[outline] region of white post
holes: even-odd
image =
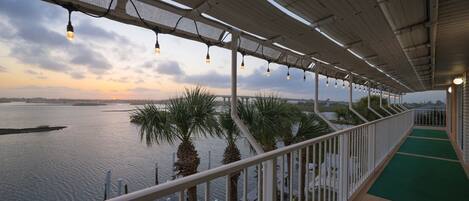
[[[381,118],[383,118],[383,116],[376,111],[371,107],[371,88],[369,84],[368,89],[368,109]]]
[[[173,175],[171,180],[174,180],[176,177],[176,169],[175,164],[176,160],[176,156],[175,152],[173,152],[172,157],[172,171]]]
[[[352,89],[353,78],[352,74],[349,74],[349,110],[356,115],[363,121],[364,121],[365,123],[369,121],[356,111],[354,110],[353,105],[353,97],[352,99],[353,93],[353,87]]]
[[[341,201],[347,201],[348,199],[348,189],[349,171],[349,166],[348,168],[349,162],[349,133],[344,133],[339,136],[339,156],[340,160],[339,171],[339,191],[338,200]]]
[[[231,116],[233,120],[242,133],[256,152],[258,154],[264,153],[264,151],[260,145],[250,133],[249,130],[242,120],[239,117],[237,113],[237,52],[239,37],[239,33],[232,31],[231,50]],[[276,164],[275,160],[271,160],[263,163],[263,186],[263,200],[276,200],[276,174],[275,167],[276,169]]]
[[[319,117],[325,122],[327,123],[329,127],[333,129],[335,131],[340,130],[326,118],[320,113],[319,108],[319,99],[318,101],[319,93],[319,75],[317,71],[315,71],[315,93],[314,106],[314,110],[315,114]]]
[[[388,92],[388,108],[389,108],[396,113],[400,113],[399,112],[395,110],[392,106],[391,101],[391,92]]]
[[[231,116],[233,120],[242,133],[256,152],[258,154],[264,153],[264,151],[260,145],[250,133],[249,130],[242,120],[239,117],[237,111],[237,50],[239,38],[239,33],[234,31],[232,32],[231,49],[231,105]]]

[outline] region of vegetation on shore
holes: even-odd
[[[1,128],[0,131],[0,135],[15,134],[27,133],[44,132],[52,131],[56,130],[60,130],[66,128],[66,126],[52,126],[54,127],[48,126],[37,126],[39,127],[31,128],[22,128],[18,129],[8,128]]]

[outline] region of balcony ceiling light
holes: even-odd
[[[456,85],[458,85],[462,84],[464,80],[463,79],[462,77],[458,77],[453,79],[453,83]]]

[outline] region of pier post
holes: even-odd
[[[158,173],[158,163],[155,163],[155,185],[158,185],[159,184]]]
[[[106,174],[105,183],[105,196],[106,198],[110,198],[111,196],[111,174],[112,174],[111,170],[108,170]]]
[[[124,179],[120,178],[117,180],[118,186],[118,193],[117,191],[118,196],[122,195],[122,188],[123,180]]]

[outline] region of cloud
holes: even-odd
[[[49,78],[48,77],[43,75],[39,75],[35,77],[38,79],[44,80]]]
[[[101,41],[105,40],[120,44],[120,45],[125,44],[129,44],[131,43],[127,38],[120,35],[112,31],[108,31],[91,23],[91,21],[87,20],[82,20],[76,27],[76,34],[80,36],[81,37],[87,37],[96,39]]]
[[[75,88],[66,87],[46,86],[21,86],[23,87],[7,88],[0,88],[0,92],[3,97],[20,97],[31,98],[35,97],[54,98],[89,98],[87,99],[105,98],[99,91],[89,90],[82,90]]]
[[[166,61],[158,63],[158,64],[155,70],[157,72],[162,74],[171,75],[182,75],[183,73],[178,62],[174,61]]]
[[[122,77],[115,79],[117,78],[113,78],[107,79],[110,81],[121,83],[128,83],[129,81],[129,77],[123,76]]]
[[[100,53],[89,48],[85,46],[79,45],[76,50],[75,48],[76,53],[72,55],[72,59],[70,61],[71,63],[86,66],[90,72],[92,72],[96,74],[101,74],[112,68],[112,66],[106,58]]]
[[[85,68],[89,72],[100,75],[109,71],[113,66],[106,56],[111,56],[115,55],[119,58],[123,58],[122,55],[127,55],[132,54],[129,48],[141,48],[134,44],[127,38],[113,31],[109,31],[95,25],[89,20],[79,20],[80,18],[74,22],[76,27],[76,34],[80,36],[82,40],[71,43],[67,41],[63,34],[51,29],[52,26],[65,21],[67,16],[65,10],[58,6],[40,1],[25,1],[3,0],[0,3],[0,21],[0,26],[7,29],[0,32],[0,38],[6,39],[9,43],[10,51],[10,56],[26,64],[31,64],[43,69],[69,74],[73,78],[78,78],[76,73],[73,73],[72,65],[79,65]],[[119,43],[119,48],[115,51],[111,51],[110,47],[103,45],[103,41],[106,43]],[[109,55],[105,55],[100,52],[113,52]]]
[[[176,81],[191,84],[201,84],[217,88],[228,88],[230,85],[230,78],[228,75],[224,75],[220,74],[215,71],[210,71],[210,72],[202,74],[196,75],[187,75],[179,76],[174,78]]]
[[[24,71],[25,73],[33,75],[36,75],[41,74],[33,70],[29,69],[28,69]]]
[[[140,87],[135,87],[137,88],[128,89],[129,92],[139,93],[144,92],[158,92],[161,90],[148,88]]]
[[[83,79],[85,78],[85,75],[83,73],[79,72],[72,72],[68,74],[74,79],[78,79],[76,80]]]

